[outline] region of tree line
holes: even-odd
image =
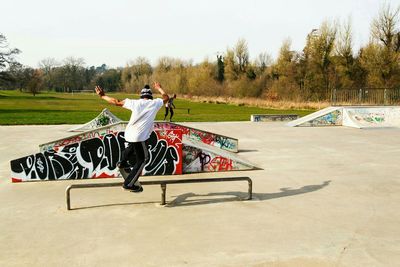
[[[71,57],[59,62],[51,58],[40,60],[38,69],[24,66],[15,61],[14,56],[21,51],[9,48],[5,36],[0,35],[0,88],[25,90],[35,94],[41,90],[52,90],[60,92],[71,92],[77,90],[91,90],[97,84],[109,91],[139,92],[143,85],[155,80],[160,81],[169,92],[183,95],[211,96],[250,97],[274,100],[314,101],[327,100],[332,89],[377,88],[396,88],[400,86],[400,46],[399,9],[386,4],[380,10],[371,23],[369,42],[356,51],[353,47],[353,34],[351,20],[343,21],[325,21],[306,36],[306,44],[301,51],[292,50],[290,38],[283,41],[278,56],[274,61],[268,53],[261,53],[254,58],[250,58],[247,41],[240,38],[233,47],[228,47],[225,52],[218,54],[215,59],[206,59],[196,65],[190,60],[167,57],[159,58],[154,67],[146,57],[139,57],[120,68],[110,68],[106,65],[86,67],[84,59]]]

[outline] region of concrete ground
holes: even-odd
[[[254,199],[250,201],[239,201],[239,197],[246,197],[246,182],[175,185],[167,186],[167,207],[160,206],[160,187],[147,185],[142,194],[134,194],[118,188],[81,189],[72,191],[72,211],[66,211],[65,190],[69,184],[114,181],[118,179],[40,182],[11,184],[9,160],[37,152],[39,144],[70,135],[66,131],[72,125],[46,126],[0,126],[0,266],[240,266],[400,266],[400,129],[361,130],[342,127],[326,128],[290,128],[281,123],[230,122],[226,123],[186,123],[190,126],[238,138],[240,151],[239,156],[259,166],[264,170],[242,172],[214,173],[194,175],[200,177],[250,176],[254,183]]]

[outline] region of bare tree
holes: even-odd
[[[228,48],[225,54],[223,59],[224,63],[224,71],[225,77],[228,81],[232,81],[237,79],[239,75],[239,66],[235,57],[235,53],[233,49]]]
[[[3,34],[0,33],[0,80],[9,80],[10,76],[6,73],[3,70],[8,66],[13,63],[16,63],[15,58],[14,56],[20,53],[21,52],[19,49],[15,48],[9,48],[9,45],[6,38]]]
[[[338,32],[337,37],[335,41],[335,47],[332,62],[333,60],[333,74],[334,84],[335,88],[351,88],[356,85],[354,81],[356,80],[354,76],[356,60],[355,61],[353,50],[353,42],[351,18],[349,16],[348,20],[342,23],[338,24]],[[357,85],[360,86],[360,84]]]
[[[56,67],[60,66],[60,64],[56,59],[52,58],[46,58],[39,61],[38,65],[42,72],[43,80],[43,86],[44,86],[48,89],[53,89],[53,88],[56,83],[54,79],[54,71]]]
[[[275,66],[275,74],[277,79],[281,76],[291,76],[293,67],[293,61],[295,53],[295,52],[291,50],[291,40],[286,38],[283,42],[279,51],[279,53]]]
[[[153,69],[148,59],[144,57],[139,57],[134,60],[128,63],[126,67],[122,70],[122,82],[125,90],[137,90],[143,88],[144,84],[149,83],[151,74],[153,73]]]
[[[50,73],[53,68],[60,66],[60,64],[56,59],[52,58],[48,57],[50,58],[45,58],[40,61],[39,61],[38,65],[41,70],[46,74]]]
[[[84,86],[85,82],[85,62],[83,58],[67,57],[63,62],[64,64],[62,68],[63,70],[64,80],[64,90],[70,92],[73,90],[82,90]]]
[[[263,52],[258,55],[254,62],[254,64],[259,71],[260,73],[264,72],[264,71],[268,66],[272,65],[273,61],[271,55],[265,52]]]
[[[371,31],[372,37],[378,41],[383,43],[385,47],[393,51],[398,52],[400,48],[400,40],[399,23],[400,7],[393,9],[390,4],[386,4],[381,7],[378,15],[372,22],[371,27]]]
[[[84,58],[68,57],[63,60],[64,66],[69,66],[78,68],[80,67],[84,67],[86,63],[85,62]]]
[[[329,71],[332,64],[332,59],[337,32],[337,23],[331,23],[325,20],[321,25],[319,29],[313,31],[308,35],[307,42],[305,50],[307,54],[307,68],[308,76],[313,78],[314,81],[310,81],[316,91],[323,84],[322,88],[329,89],[330,85],[329,78]]]
[[[239,71],[243,73],[246,72],[246,69],[249,63],[249,53],[247,43],[245,39],[241,38],[242,39],[239,39],[234,49],[235,55],[236,56],[239,68]]]
[[[43,84],[43,79],[41,70],[37,69],[36,69],[32,71],[31,76],[27,84],[26,89],[35,96],[41,89]]]
[[[347,21],[340,25],[335,45],[335,50],[336,54],[344,58],[348,61],[352,59],[353,57],[353,49],[352,30],[352,26],[350,17]]]
[[[371,30],[372,39],[370,44],[364,49],[363,48],[362,61],[363,65],[368,69],[368,79],[369,83],[390,87],[395,86],[398,84],[400,72],[400,68],[398,63],[400,59],[400,31],[399,27],[400,11],[400,7],[393,8],[388,4],[384,4],[381,8],[376,18],[372,21]],[[367,60],[377,62],[371,66]]]

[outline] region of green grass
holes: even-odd
[[[91,94],[70,94],[49,92],[36,95],[35,97],[30,94],[17,91],[0,91],[0,125],[42,124],[80,124],[85,123],[91,120],[99,114],[103,108],[107,108],[118,117],[123,120],[129,120],[130,115],[130,111],[109,104],[95,95]],[[173,120],[177,122],[225,121],[250,121],[250,114],[296,114],[303,116],[313,112],[313,110],[286,110],[266,109],[253,107],[232,105],[228,104],[219,104],[192,102],[184,99],[176,99],[174,102],[177,108]],[[137,95],[115,93],[109,95],[119,99],[132,98],[137,98]],[[164,116],[164,109],[162,108],[158,113],[156,119],[161,121]],[[190,108],[190,114],[186,111]]]

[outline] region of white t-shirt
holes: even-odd
[[[153,129],[154,120],[158,111],[163,105],[163,100],[159,98],[152,100],[138,99],[140,100],[126,99],[123,107],[132,111],[132,113],[128,124],[125,130],[125,140],[129,142],[139,142],[147,140],[150,136]]]

